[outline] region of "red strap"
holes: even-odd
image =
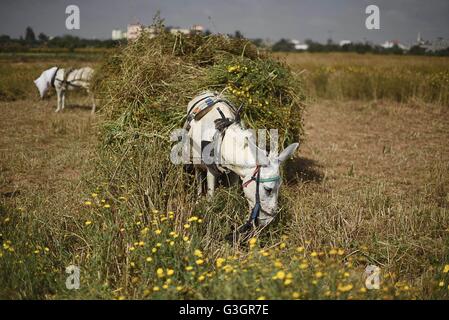
[[[257,165],[256,168],[253,173],[251,179],[248,180],[242,184],[243,188],[247,187],[251,182],[256,180],[257,178],[256,179],[257,174],[260,169],[260,165]]]

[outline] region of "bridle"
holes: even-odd
[[[239,230],[240,232],[245,231],[251,228],[259,215],[261,209],[260,198],[260,193],[259,191],[260,187],[260,183],[268,182],[272,182],[280,180],[280,176],[276,176],[262,179],[260,177],[261,165],[257,165],[250,179],[243,183],[242,186],[243,188],[247,187],[250,183],[254,181],[256,182],[255,205],[251,211],[250,216],[248,220]]]

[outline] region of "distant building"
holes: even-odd
[[[126,39],[127,37],[127,33],[123,31],[118,29],[114,29],[113,31],[112,29],[112,40],[119,40]]]
[[[191,32],[194,33],[203,33],[204,31],[204,27],[201,25],[193,25],[191,29]]]
[[[143,29],[143,26],[139,23],[135,23],[131,24],[128,24],[127,29],[127,39],[130,40],[134,40],[138,38],[138,37],[141,33]]]
[[[190,29],[176,28],[171,28],[170,31],[173,34],[186,34],[184,35],[190,34]]]
[[[339,42],[339,46],[342,47],[346,45],[351,45],[352,43],[352,41],[348,40],[342,40]]]
[[[419,44],[420,47],[426,49],[426,51],[433,52],[434,52],[447,49],[448,47],[449,49],[449,40],[441,38],[438,38],[432,41],[423,41],[422,44]]]
[[[387,41],[380,45],[382,48],[387,49],[394,48],[392,47],[396,46],[403,50],[407,50],[410,49],[406,46],[402,44],[397,40],[393,40],[391,41]]]
[[[291,38],[290,43],[293,44],[295,50],[301,51],[305,51],[308,50],[309,46],[308,44],[302,44],[299,40],[293,39],[292,40]]]
[[[421,34],[419,31],[417,37],[417,41],[416,45],[421,46],[419,45],[424,45],[425,43],[426,42],[422,39]]]

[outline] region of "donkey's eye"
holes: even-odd
[[[273,188],[264,187],[266,193],[269,195],[272,193],[273,189]]]

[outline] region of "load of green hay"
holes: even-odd
[[[203,90],[210,89],[220,92],[224,90],[227,97],[236,105],[243,105],[243,116],[248,127],[257,128],[278,128],[285,143],[299,141],[302,130],[302,106],[303,96],[300,82],[285,65],[269,57],[266,53],[261,53],[249,40],[229,38],[219,35],[175,35],[162,31],[152,38],[147,32],[112,56],[100,70],[97,85],[97,93],[103,102],[103,109],[108,121],[119,122],[127,127],[165,131],[174,127],[182,127],[187,103]]]
[[[113,189],[126,188],[130,194],[130,208],[142,211],[151,209],[170,210],[187,216],[200,211],[202,216],[215,211],[212,216],[232,220],[236,225],[245,219],[247,209],[244,198],[237,194],[239,189],[225,194],[226,199],[220,198],[220,189],[214,203],[195,205],[195,194],[192,176],[186,173],[182,166],[173,165],[169,159],[171,144],[169,137],[173,129],[182,128],[185,119],[187,102],[204,90],[224,91],[225,95],[237,106],[243,105],[242,117],[247,128],[278,128],[282,146],[300,140],[302,132],[303,95],[300,82],[287,66],[271,58],[246,39],[236,39],[218,35],[175,35],[164,31],[162,27],[154,38],[145,32],[135,41],[120,49],[107,60],[96,74],[95,92],[101,103],[101,111],[104,121],[102,132],[103,170]],[[207,232],[213,236],[215,228],[211,227]]]

